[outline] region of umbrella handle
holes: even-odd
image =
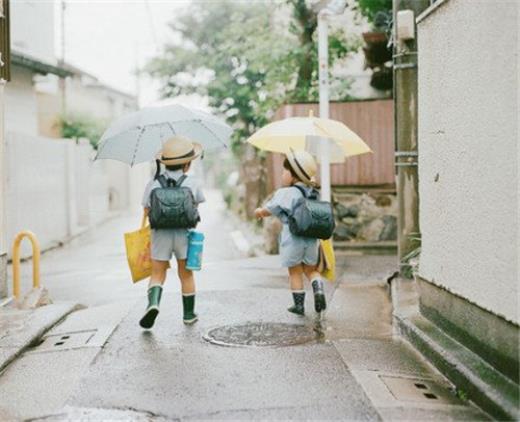
[[[141,228],[145,228],[147,224],[147,216],[146,212],[143,212],[143,214],[141,222]]]

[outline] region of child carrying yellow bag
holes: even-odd
[[[151,246],[151,235],[150,226],[146,224],[146,215],[143,215],[143,217],[140,230],[126,233],[124,235],[127,257],[128,262],[132,277],[134,283],[151,276],[152,265],[150,248]]]

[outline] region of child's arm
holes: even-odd
[[[268,209],[264,208],[256,208],[254,212],[256,218],[259,219],[266,217],[273,215],[272,214]]]

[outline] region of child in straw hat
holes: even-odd
[[[183,320],[185,324],[191,324],[197,321],[197,316],[194,311],[195,303],[195,284],[193,272],[186,268],[188,241],[188,229],[182,228],[171,228],[166,229],[151,229],[151,248],[152,270],[148,291],[148,305],[144,315],[140,321],[140,327],[147,329],[152,327],[159,312],[159,308],[162,292],[162,286],[166,278],[166,274],[171,258],[175,256],[178,266],[178,274],[182,289],[183,313]],[[203,193],[196,180],[186,174],[190,168],[191,162],[202,154],[202,147],[181,136],[175,136],[165,142],[161,152],[157,158],[157,172],[154,178],[148,184],[145,190],[142,202],[146,215],[150,213],[151,191],[161,186],[158,178],[160,171],[160,162],[165,166],[165,170],[162,174],[168,179],[172,179],[177,183],[181,177],[185,176],[181,186],[190,188],[192,192],[197,205],[205,201]]]
[[[283,165],[282,182],[284,187],[276,191],[272,199],[264,207],[255,209],[255,215],[258,219],[273,215],[280,219],[283,224],[280,240],[280,253],[283,266],[288,268],[291,289],[294,303],[287,311],[304,316],[305,295],[303,274],[310,280],[313,288],[315,310],[319,313],[326,309],[326,303],[322,278],[317,270],[318,256],[318,239],[293,235],[289,229],[288,220],[298,200],[302,199],[302,192],[296,186],[304,189],[308,196],[316,186],[314,179],[317,169],[317,165],[312,155],[305,151],[291,151],[287,155]]]

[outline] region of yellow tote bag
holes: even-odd
[[[320,240],[319,247],[319,255],[318,270],[323,277],[330,281],[335,281],[336,274],[335,273],[335,265],[336,267],[335,256],[333,246],[332,238],[324,240]]]
[[[142,223],[140,229],[136,231],[130,232],[124,234],[127,258],[133,281],[135,283],[150,276],[152,267],[151,258],[151,233],[150,226],[146,224],[146,215],[143,215]]]

